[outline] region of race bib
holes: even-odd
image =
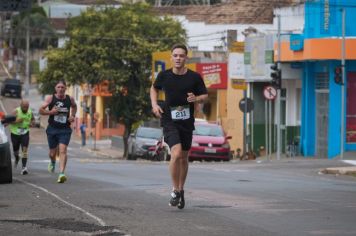
[[[186,106],[171,107],[171,114],[172,120],[185,120],[190,118],[190,109],[189,105],[184,105]]]
[[[62,124],[66,124],[67,122],[67,118],[66,114],[59,114],[54,116],[54,121],[55,121]]]
[[[26,133],[26,129],[22,128],[18,128],[18,134],[20,135],[24,135]]]

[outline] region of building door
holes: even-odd
[[[328,156],[328,125],[329,119],[328,115],[329,107],[329,90],[323,89],[316,91],[316,146],[316,151],[317,157],[322,158],[327,158]]]
[[[355,90],[356,92],[356,72],[352,72],[354,73],[348,73],[347,80],[347,96],[346,100],[347,104],[346,123],[346,142],[349,143],[356,143],[356,95]]]

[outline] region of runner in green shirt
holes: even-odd
[[[32,114],[32,110],[29,107],[29,102],[26,100],[22,100],[19,107],[14,110],[12,114],[16,116],[16,120],[10,124],[9,128],[11,133],[11,140],[13,148],[15,159],[14,167],[16,168],[20,159],[20,155],[19,151],[21,146],[22,153],[21,157],[22,163],[22,169],[21,174],[24,175],[28,174],[28,170],[26,166],[27,164],[28,155],[29,137],[30,126],[33,126],[34,118]]]

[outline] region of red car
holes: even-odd
[[[204,122],[195,122],[195,130],[193,131],[193,135],[192,146],[189,152],[189,161],[198,160],[215,160],[219,161],[221,160],[225,161],[229,161],[232,156],[230,150],[230,146],[228,140],[232,138],[231,136],[226,136],[226,135],[221,125]]]

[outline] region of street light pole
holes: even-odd
[[[281,115],[280,109],[281,97],[280,99],[281,93],[281,89],[277,89],[276,113],[277,119],[276,117],[277,127],[277,153],[276,151],[277,156],[277,160],[280,160],[281,146],[281,130],[280,132],[281,124],[280,125],[281,121],[280,117]],[[277,17],[278,21],[278,31],[277,35],[278,39],[278,57],[277,66],[280,71],[281,69],[281,25],[281,17],[278,13]],[[283,83],[280,80],[281,84]]]
[[[345,103],[344,99],[345,91],[345,81],[346,77],[345,64],[345,14],[345,8],[343,8],[341,9],[342,15],[342,58],[341,62],[342,74],[341,93],[341,128],[340,147],[340,157],[341,161],[343,159],[344,147],[344,132],[345,134],[344,127],[344,112],[345,114],[344,107]]]
[[[29,91],[30,69],[30,24],[29,20],[30,21],[29,17],[27,17],[26,30],[26,69],[24,85],[25,89],[25,96],[29,96]]]

